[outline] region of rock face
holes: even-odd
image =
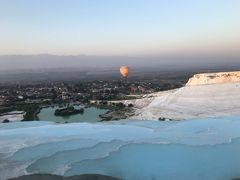
[[[149,99],[142,99],[135,103],[133,107],[139,107],[135,112],[133,119],[142,119],[157,120],[160,118],[171,119],[175,120],[192,119],[199,118],[216,117],[232,115],[240,115],[240,85],[239,72],[229,72],[227,73],[202,74],[196,75],[190,79],[186,86],[178,89],[174,91],[169,91],[161,93],[157,96],[153,98]]]
[[[8,122],[10,122],[20,121],[24,119],[25,112],[21,111],[13,111],[11,112],[5,113],[0,115],[0,123],[3,122],[4,122],[6,123],[7,121],[4,120],[8,120]]]
[[[228,83],[240,82],[240,71],[236,71],[234,72],[229,72],[211,73],[197,74],[190,78],[186,86],[201,85],[213,84]]]

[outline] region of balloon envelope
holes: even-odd
[[[121,76],[122,75],[125,79],[127,77],[129,73],[129,69],[128,66],[122,66],[120,69]]]

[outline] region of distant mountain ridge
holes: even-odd
[[[216,56],[206,55],[191,55],[187,56],[181,55],[173,55],[151,56],[137,56],[133,57],[127,56],[94,56],[84,55],[74,56],[60,55],[40,54],[38,55],[0,55],[0,70],[42,69],[51,68],[79,68],[83,69],[88,68],[106,68],[119,67],[123,65],[127,65],[131,67],[136,67],[146,68],[148,67],[157,68],[160,70],[185,69],[183,68],[212,69],[227,68],[229,69],[240,68],[240,56],[234,56],[220,55]]]

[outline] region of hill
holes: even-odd
[[[157,93],[149,95],[142,99],[132,102],[137,109],[135,113],[134,119],[151,119],[155,120],[163,118],[175,120],[192,119],[198,118],[213,117],[218,117],[232,115],[240,115],[240,76],[240,72],[222,72],[220,73],[207,73],[195,75],[189,79],[188,83],[183,87],[175,90],[162,92]]]

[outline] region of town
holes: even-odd
[[[105,81],[98,80],[75,82],[48,82],[17,84],[1,84],[0,91],[0,115],[13,111],[21,111],[25,112],[24,120],[36,120],[38,116],[36,116],[40,109],[40,107],[57,105],[62,106],[66,106],[66,104],[80,104],[89,106],[94,104],[94,102],[102,102],[102,105],[106,105],[106,101],[114,101],[127,99],[138,98],[142,94],[148,94],[169,89],[172,89],[180,87],[183,85],[183,81],[176,81],[176,83],[163,83],[155,80],[151,81],[147,81],[143,80],[140,81],[124,79],[119,80]]]

